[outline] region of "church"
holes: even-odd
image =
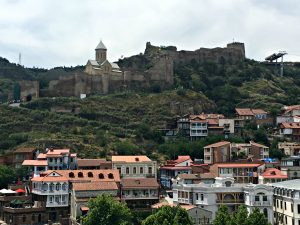
[[[122,76],[122,72],[119,67],[116,63],[110,62],[107,59],[107,49],[103,43],[104,42],[100,41],[95,50],[95,60],[88,60],[87,65],[86,63],[85,71],[87,74],[94,75],[111,75]]]

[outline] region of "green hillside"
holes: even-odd
[[[264,64],[252,60],[248,60],[236,64],[207,62],[200,64],[192,60],[190,63],[175,65],[175,83],[173,89],[161,92],[159,88],[153,89],[156,93],[140,93],[133,90],[125,93],[117,93],[106,95],[95,95],[83,100],[76,98],[43,98],[23,104],[21,108],[14,108],[4,105],[0,105],[0,154],[22,145],[29,146],[38,146],[42,149],[52,145],[58,147],[70,147],[81,156],[90,157],[103,157],[116,153],[140,153],[155,154],[156,150],[162,142],[161,136],[157,133],[157,129],[164,127],[168,123],[172,122],[176,116],[188,113],[215,112],[223,113],[227,116],[233,116],[235,107],[259,107],[269,111],[275,115],[283,105],[300,104],[300,68],[298,64],[286,66],[284,78],[275,74],[272,67],[268,67]],[[42,86],[46,86],[50,79],[56,79],[60,75],[67,75],[77,70],[82,70],[82,67],[68,68],[56,68],[51,70],[35,69],[27,69],[9,62],[4,59],[0,59],[0,95],[5,96],[13,87],[15,81],[22,79],[40,80]]]

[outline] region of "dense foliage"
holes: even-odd
[[[142,223],[142,225],[192,225],[194,224],[192,220],[185,209],[181,208],[180,206],[176,207],[167,206],[163,206],[156,212],[145,219]]]
[[[213,225],[270,225],[267,218],[265,216],[258,208],[254,208],[252,212],[249,215],[245,205],[241,205],[238,209],[238,211],[232,215],[231,216],[228,209],[226,205],[221,205],[217,213],[215,220],[213,221]]]
[[[122,203],[116,200],[112,197],[107,195],[100,195],[96,198],[90,200],[88,204],[89,210],[88,214],[84,217],[83,218],[83,225],[99,225],[97,224],[106,225],[131,225],[134,223],[132,222],[133,218],[132,215],[129,209],[126,205],[125,203]]]

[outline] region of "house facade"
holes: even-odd
[[[112,168],[114,169],[118,169],[122,178],[157,178],[157,165],[156,161],[153,161],[146,156],[142,155],[138,156],[112,156]]]

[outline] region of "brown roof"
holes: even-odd
[[[201,179],[196,175],[198,174],[178,174],[177,177],[183,179]]]
[[[79,159],[77,160],[78,166],[79,167],[84,167],[99,166],[104,163],[106,163],[108,162],[104,159]]]
[[[157,209],[162,207],[165,206],[175,207],[178,206],[188,211],[189,210],[194,208],[198,206],[192,205],[176,205],[172,203],[166,202],[168,201],[164,201],[162,202],[157,203],[153,205],[151,205],[152,210],[153,209]]]
[[[252,109],[252,113],[253,111],[254,115],[261,114],[267,114],[267,112],[265,110],[261,109]]]
[[[300,127],[300,123],[298,122],[294,122],[290,123],[282,123],[280,126],[280,128],[286,128],[295,129],[299,129]]]
[[[55,170],[54,172],[58,173],[62,176],[66,178],[70,181],[72,182],[81,181],[109,181],[120,182],[120,178],[119,171],[116,169],[107,169],[103,170],[99,169],[101,170]],[[49,174],[53,172],[53,170],[50,170],[43,173],[44,174]],[[112,174],[111,178],[110,179],[109,174]],[[53,181],[55,181],[55,177],[53,177]]]
[[[18,148],[13,152],[18,153],[31,153],[37,149],[33,147],[20,147],[22,148]]]
[[[282,173],[283,172],[275,168],[268,168],[260,175],[263,176],[265,178],[279,178],[286,179],[289,177],[286,174]]]
[[[208,173],[203,173],[199,174],[200,178],[203,179],[215,179],[213,178],[217,177],[214,173],[210,172]]]
[[[265,148],[269,148],[266,146],[261,144],[251,141],[250,140],[250,144],[258,147]]]
[[[204,114],[194,115],[190,115],[189,118],[191,120],[199,120],[214,119],[221,119],[226,117],[222,114],[206,114],[202,113]]]
[[[40,153],[37,157],[37,159],[46,159],[46,154],[42,153]]]
[[[138,189],[155,188],[159,188],[159,185],[156,179],[154,178],[123,178],[121,181],[122,187],[125,189],[140,188]]]
[[[139,156],[112,156],[112,162],[125,162],[129,163],[138,162],[151,162],[151,161],[148,157],[144,155],[139,155],[141,156],[137,155]]]
[[[117,186],[116,182],[112,182],[108,181],[109,182],[101,181],[92,181],[94,182],[78,183],[73,183],[72,188],[73,190],[78,191],[84,191],[109,190],[118,190],[118,186]]]
[[[227,141],[221,141],[216,143],[214,143],[206,146],[203,148],[211,148],[220,147],[231,143]]]
[[[254,116],[254,114],[250,108],[237,108],[235,109],[238,115],[245,116]]]
[[[24,166],[47,166],[48,164],[49,163],[45,160],[24,160],[22,164]]]

